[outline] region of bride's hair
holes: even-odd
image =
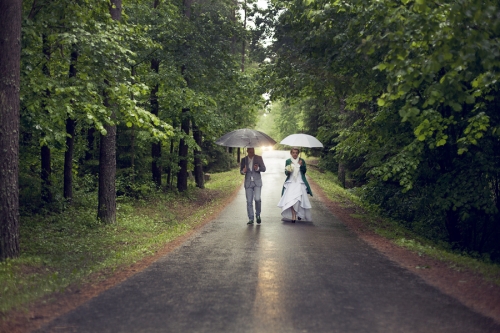
[[[292,154],[294,150],[298,150],[297,151],[299,154],[300,152],[299,148],[295,147],[294,147],[290,150],[290,154]]]

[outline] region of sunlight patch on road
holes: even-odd
[[[259,261],[258,272],[258,281],[254,306],[254,312],[258,327],[269,331],[273,331],[273,327],[278,328],[281,330],[291,322],[287,315],[288,313],[285,308],[286,300],[285,272],[282,268],[282,263],[278,261],[275,257],[266,257],[265,253],[272,253],[276,247],[273,241],[265,241],[260,243],[260,250],[264,253],[263,258]]]

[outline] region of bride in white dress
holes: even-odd
[[[311,221],[311,205],[308,196],[308,194],[312,196],[312,192],[305,176],[307,169],[305,161],[299,157],[299,149],[295,147],[290,150],[291,158],[286,160],[285,167],[285,174],[287,178],[283,186],[282,195],[278,205],[282,210],[282,218],[290,220],[294,223],[297,219],[302,220]]]

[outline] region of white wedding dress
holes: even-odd
[[[289,178],[284,184],[284,192],[277,206],[283,210],[281,214],[283,219],[292,220],[292,206],[296,213],[296,216],[305,221],[312,221],[311,214],[311,205],[308,196],[306,186],[302,180],[302,176],[299,170],[300,164],[291,162],[294,166],[294,171]]]

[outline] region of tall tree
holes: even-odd
[[[43,144],[40,149],[41,159],[41,196],[43,201],[47,203],[52,202],[51,175],[52,171],[51,164],[51,150],[47,144]],[[42,72],[47,78],[50,77],[50,70],[49,65],[51,54],[51,49],[48,40],[48,36],[44,33],[42,36],[42,42],[43,44],[42,49],[44,57],[44,60]],[[42,112],[49,113],[47,109],[48,102],[51,96],[49,88],[46,88],[44,94],[42,105],[44,109]]]
[[[101,134],[100,141],[99,176],[98,211],[98,218],[105,223],[116,223],[116,185],[115,181],[116,175],[116,124],[112,123],[105,125],[105,135]],[[110,13],[113,20],[117,21],[121,20],[122,3],[121,0],[111,0]],[[107,108],[111,110],[111,120],[113,123],[116,119],[116,116],[113,105],[110,105],[108,101],[105,101]]]
[[[71,201],[73,197],[73,159],[74,151],[75,131],[76,121],[69,116],[66,121],[66,130],[67,134],[66,143],[66,149],[64,163],[64,182],[63,186],[64,188],[63,193],[65,200]],[[70,62],[69,75],[70,78],[75,78],[77,73],[76,65],[78,57],[78,52],[75,45],[71,53],[71,58]]]
[[[194,149],[194,174],[196,186],[203,189],[204,187],[204,179],[203,164],[202,153],[201,149]],[[198,147],[202,147],[203,139],[203,134],[201,130],[197,125],[195,121],[193,121],[193,137]]]
[[[181,114],[181,130],[184,134],[179,143],[179,170],[177,174],[177,190],[180,192],[186,191],[188,187],[188,159],[189,147],[186,140],[189,135],[190,129],[190,109],[183,106]],[[183,9],[185,17],[189,21],[191,17],[192,5],[195,0],[183,0]],[[183,75],[187,88],[190,88],[187,66],[189,65],[185,63],[181,67],[181,74]]]
[[[161,165],[160,161],[161,157],[161,142],[157,141],[152,143],[151,151],[152,163],[151,167],[152,171],[152,178],[157,186],[161,186]],[[151,113],[156,116],[160,115],[159,114],[159,105],[158,98],[159,84],[160,83],[156,82],[151,90],[151,96],[150,100],[151,108]],[[160,59],[151,59],[151,69],[157,74],[159,73],[160,63]],[[157,1],[155,1],[155,5],[157,6]]]
[[[21,20],[22,0],[0,0],[0,150],[2,154],[0,161],[0,260],[19,256],[19,188],[18,184],[19,162],[19,132],[20,84]]]
[[[161,142],[153,142],[152,145],[151,156],[152,154],[152,178],[157,186],[161,186],[161,166],[160,162],[161,156]],[[160,83],[156,82],[151,90],[151,97],[150,101],[151,107],[151,113],[158,117],[159,113],[159,105],[158,98],[159,84]],[[154,57],[151,61],[151,68],[158,76],[160,67],[160,60]],[[160,0],[153,0],[153,9],[157,9],[160,3]]]
[[[246,38],[243,38],[242,40],[242,44],[241,63],[241,71],[244,72],[245,70],[245,64],[246,44]],[[246,30],[247,24],[247,2],[248,1],[244,0],[243,9],[243,24],[244,30]]]
[[[181,115],[181,130],[183,135],[179,143],[179,170],[177,174],[177,190],[182,193],[188,189],[188,159],[189,147],[187,143],[187,138],[190,134],[190,108],[183,108]]]

